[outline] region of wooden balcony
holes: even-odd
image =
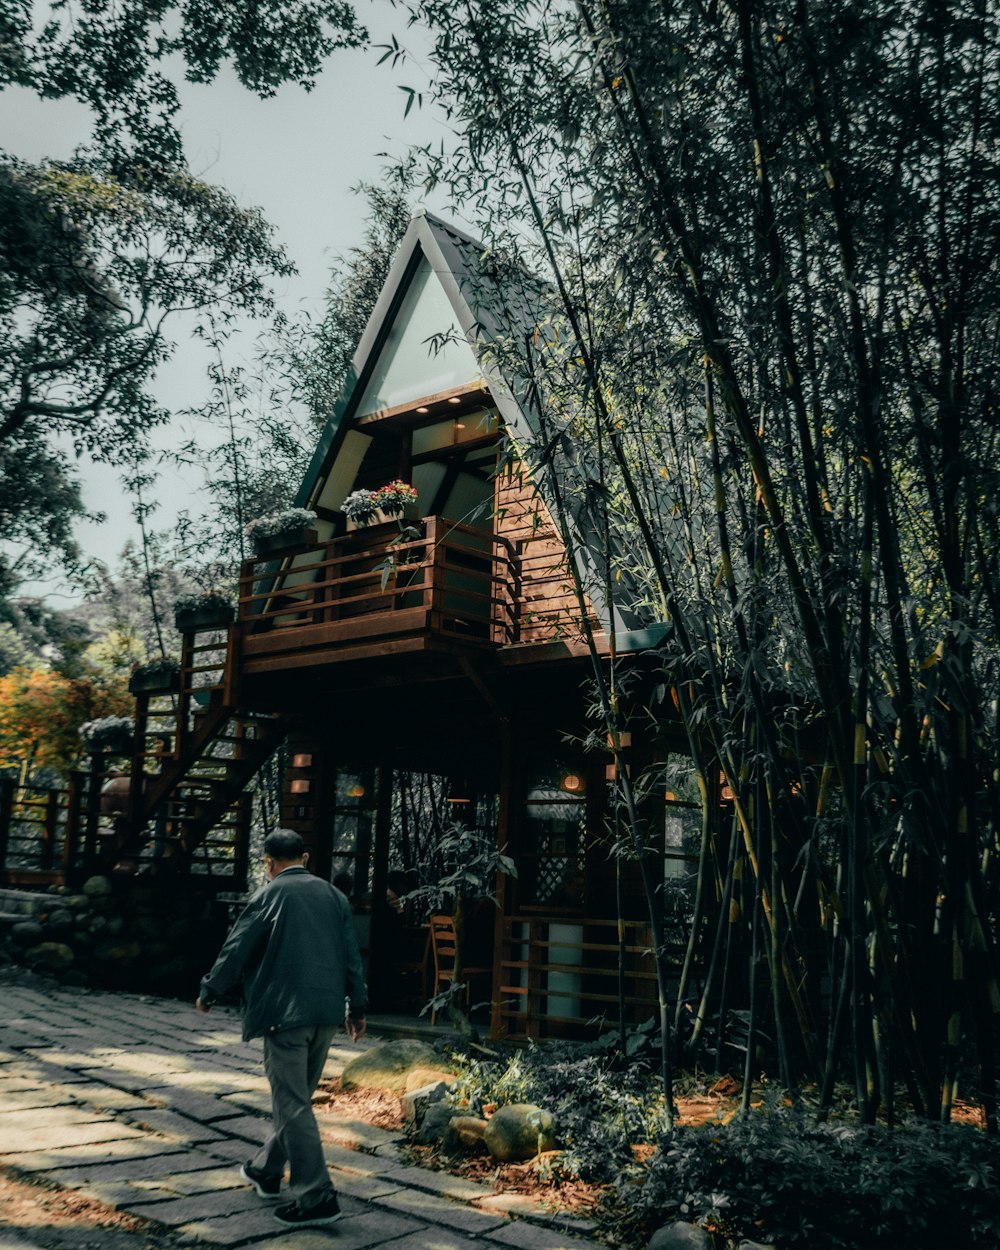
[[[396,523],[376,525],[328,540],[242,563],[239,612],[235,633],[240,677],[421,649],[495,648],[517,642],[518,562],[510,544],[486,530],[432,516],[402,531]]]

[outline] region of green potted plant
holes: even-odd
[[[129,691],[133,694],[173,693],[179,689],[180,679],[180,667],[178,661],[170,657],[162,657],[138,666],[133,670],[129,682]]]
[[[258,556],[267,555],[290,548],[309,545],[317,541],[317,532],[314,527],[317,517],[315,511],[299,508],[293,508],[263,516],[252,521],[246,526],[245,533]]]
[[[234,605],[229,597],[218,592],[212,591],[182,595],[176,600],[174,606],[174,615],[175,627],[182,632],[191,632],[204,629],[223,629],[232,622],[234,614]]]
[[[414,520],[418,518],[417,502],[418,494],[412,485],[397,479],[374,490],[360,488],[350,493],[342,503],[341,509],[346,517],[348,530],[355,530],[373,524],[394,521]]]
[[[77,730],[89,755],[99,755],[104,753],[116,755],[127,755],[133,752],[135,727],[132,718],[118,716],[107,716],[82,723]]]

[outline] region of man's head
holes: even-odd
[[[265,838],[263,847],[265,868],[271,880],[285,868],[295,865],[305,865],[309,856],[304,850],[304,843],[300,834],[290,829],[277,829]]]

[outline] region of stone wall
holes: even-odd
[[[201,976],[209,969],[225,936],[228,920],[226,909],[190,879],[167,882],[93,876],[76,893],[65,887],[54,887],[37,898],[32,915],[14,921],[0,938],[0,962],[20,964],[52,976],[64,984],[126,990],[195,998]]]

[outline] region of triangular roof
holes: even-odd
[[[428,300],[442,323],[419,333],[429,362],[442,353],[451,355],[440,367],[467,372],[461,383],[473,387],[477,381],[486,388],[515,443],[526,448],[540,439],[538,418],[527,398],[532,392],[524,377],[516,375],[501,353],[491,352],[491,344],[509,340],[512,334],[531,333],[538,323],[543,302],[541,287],[522,270],[502,287],[483,245],[462,231],[424,211],[411,219],[355,354],[347,380],[319,442],[296,499],[297,507],[314,507],[334,474],[341,500],[350,490],[367,441],[354,429],[354,419],[377,407],[384,393],[390,406],[399,377],[393,375],[392,352],[404,350],[407,333],[412,354],[413,332],[406,327],[417,300]],[[641,623],[630,614],[627,620],[616,606],[609,614],[602,586],[589,552],[578,548],[577,559],[591,603],[605,630],[619,634]],[[551,513],[555,511],[543,481],[536,485]],[[404,398],[417,400],[417,393]]]

